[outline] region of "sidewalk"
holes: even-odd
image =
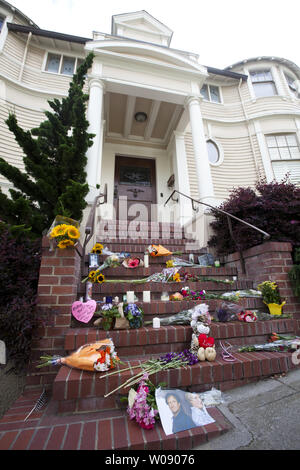
[[[193,450],[300,450],[300,369],[295,369],[286,375],[268,379],[223,393],[225,403],[217,407],[234,426],[227,433],[197,447]]]

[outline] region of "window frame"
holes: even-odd
[[[267,65],[259,67],[251,67],[248,71],[249,76],[253,92],[253,96],[255,99],[262,98],[269,98],[273,96],[279,96],[278,87],[271,67]],[[255,86],[255,84],[272,84],[275,91],[275,93],[270,95],[257,96]],[[253,75],[254,73],[259,74],[266,73],[264,74],[268,73],[270,74],[272,79],[269,79],[253,81],[252,73]]]
[[[72,77],[77,70],[79,65],[78,64],[79,61],[84,61],[83,57],[71,55],[55,51],[49,51],[46,51],[44,61],[42,68],[43,73],[48,73],[54,75],[58,75],[68,77]],[[56,72],[49,70],[46,69],[48,61],[49,55],[53,55],[60,56],[58,71]],[[64,58],[68,58],[75,59],[74,66],[74,70],[72,74],[70,74],[62,73],[62,69],[63,63]]]
[[[293,98],[298,98],[298,96],[297,89],[293,90],[288,80],[288,78],[291,80],[295,81],[298,79],[290,71],[283,69],[282,71],[286,85],[290,94]]]
[[[272,170],[273,174],[273,178],[277,181],[280,181],[276,177],[275,171],[275,167],[273,166],[273,162],[277,163],[278,162],[297,162],[300,164],[300,144],[299,137],[296,131],[292,132],[275,132],[277,133],[272,132],[264,135],[265,141]],[[268,145],[268,137],[285,137],[287,144],[287,146],[280,145],[272,146]],[[281,158],[280,149],[287,148],[289,152],[290,158]],[[270,151],[271,148],[278,148],[279,158],[272,158]],[[294,136],[297,145],[289,145],[287,139],[288,136]],[[296,159],[292,157],[291,148],[295,148],[297,147],[299,154]],[[289,181],[293,181],[291,177]],[[292,177],[292,172],[291,175]]]
[[[209,157],[208,160],[210,165],[216,167],[220,166],[223,163],[224,159],[224,153],[223,148],[214,138],[210,137],[206,138],[206,144],[208,148],[208,144],[210,141],[213,145],[214,144],[218,151],[219,157],[218,161],[214,163],[209,160]],[[208,153],[208,150],[207,151]]]
[[[200,93],[204,101],[209,102],[215,104],[223,104],[223,100],[221,90],[221,86],[212,84],[204,83],[201,88]],[[214,87],[218,89],[220,101],[215,101],[211,99],[211,94],[210,87]],[[204,88],[202,87],[207,87],[208,97],[208,99],[203,96],[201,92],[201,90]]]

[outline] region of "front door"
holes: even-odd
[[[152,221],[150,220],[155,217],[156,191],[155,160],[136,158],[121,156],[116,156],[115,165],[114,203],[117,217],[118,220],[132,220],[134,219]]]

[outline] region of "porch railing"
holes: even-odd
[[[232,223],[231,218],[249,227],[250,228],[259,232],[263,235],[264,239],[266,240],[270,238],[270,234],[247,222],[225,211],[203,202],[195,199],[177,190],[174,190],[165,203],[164,206],[171,200],[178,203],[178,198],[176,199],[173,198],[174,194],[176,193],[190,200],[192,205],[193,210],[196,211],[195,203],[198,204],[204,205],[212,209],[213,211],[221,213],[226,216],[230,235],[233,241],[236,248],[240,255],[240,260],[243,274],[246,272],[245,266],[245,262],[242,251],[236,242],[233,233]]]
[[[85,236],[82,247],[81,268],[81,273],[83,273],[85,261],[86,247],[89,242],[93,236],[94,234],[95,219],[96,209],[98,206],[103,204],[107,202],[107,184],[105,184],[103,193],[101,192],[96,196],[90,210],[85,227]],[[104,199],[100,201],[100,198]]]

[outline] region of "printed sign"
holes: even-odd
[[[75,301],[72,305],[72,313],[75,318],[79,321],[84,323],[88,323],[91,319],[93,316],[97,306],[97,304],[95,300],[88,300],[87,302]]]

